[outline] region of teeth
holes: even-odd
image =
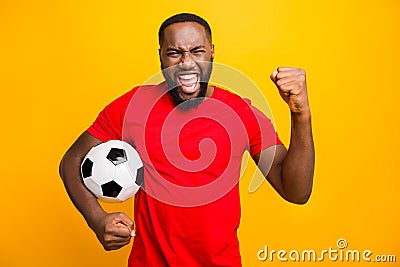
[[[197,74],[187,74],[183,75],[179,75],[179,78],[184,80],[188,80],[195,79],[197,78]]]
[[[197,87],[198,80],[199,76],[198,74],[180,74],[182,75],[178,75],[178,82],[180,85],[181,86],[181,90],[185,93],[194,93]]]

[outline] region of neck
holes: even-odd
[[[215,89],[214,86],[208,85],[207,90],[205,97],[211,97],[213,94]]]

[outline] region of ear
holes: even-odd
[[[163,69],[163,66],[161,56],[161,49],[158,49],[159,61],[160,61],[161,69]]]
[[[214,49],[214,44],[212,44],[211,49],[211,58],[214,59],[215,52]]]

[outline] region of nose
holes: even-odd
[[[181,64],[180,64],[182,68],[186,69],[190,69],[194,67],[195,63],[192,57],[192,55],[190,51],[186,51],[184,52],[183,52],[181,60]]]

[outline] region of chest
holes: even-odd
[[[151,111],[144,115],[133,110],[128,111],[132,113],[126,123],[130,127],[125,127],[124,134],[135,146],[144,161],[148,161],[157,165],[164,165],[168,163],[191,172],[202,170],[213,164],[224,166],[233,158],[241,158],[247,146],[247,134],[241,120],[231,109],[217,108],[207,108],[206,104],[202,108],[184,112],[175,108],[166,108],[165,106],[155,105]]]

